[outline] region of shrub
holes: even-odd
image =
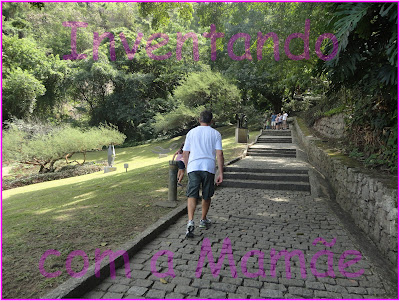
[[[200,106],[190,110],[190,108],[181,103],[176,109],[166,114],[162,114],[158,113],[155,117],[155,123],[152,125],[157,133],[169,134],[173,134],[177,133],[198,123],[199,114],[204,110],[204,106]]]
[[[101,150],[103,146],[111,144],[118,145],[124,142],[126,136],[119,132],[113,126],[103,125],[96,128],[91,128],[84,130],[67,126],[54,126],[50,128],[48,125],[27,125],[20,121],[19,123],[9,123],[7,129],[3,131],[3,158],[7,161],[40,166],[39,173],[52,172],[55,170],[54,163],[62,159],[66,159],[75,153],[83,153],[85,158],[86,151],[97,150]]]

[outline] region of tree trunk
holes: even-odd
[[[49,169],[48,167],[49,172],[54,172],[55,171],[54,164],[58,159],[55,159],[51,161],[49,165]]]
[[[66,163],[69,164],[68,158],[72,157],[72,156],[75,152],[70,153],[72,154],[67,154],[65,158],[66,159]]]
[[[86,161],[86,151],[83,152],[84,159],[81,165],[83,165]]]

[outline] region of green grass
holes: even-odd
[[[329,117],[342,112],[345,111],[346,107],[347,106],[343,104],[338,107],[332,109],[323,113],[323,114],[325,117]]]
[[[296,118],[298,125],[305,136],[312,136],[313,134],[308,127],[305,122],[303,118],[299,117],[296,117]]]
[[[4,191],[3,198],[3,298],[38,298],[70,277],[65,269],[66,256],[73,250],[84,250],[89,257],[90,264],[94,264],[94,252],[96,248],[103,250],[110,249],[115,250],[125,242],[131,239],[171,210],[155,206],[156,202],[168,199],[168,161],[172,159],[172,151],[164,159],[150,151],[156,146],[166,148],[173,143],[181,143],[185,137],[177,137],[166,141],[132,147],[117,149],[115,163],[118,171],[106,174],[99,172],[82,176],[31,185]],[[242,153],[247,144],[235,144],[234,139],[234,127],[224,127],[217,129],[222,133],[225,163]],[[48,279],[41,275],[38,268],[38,262],[43,253],[49,249],[55,249],[62,253],[60,257],[50,255],[46,261],[45,269],[50,272],[62,270],[61,276]],[[88,153],[87,161],[104,161],[107,157],[106,151]],[[185,202],[186,198],[184,189],[178,189],[178,202]],[[82,270],[82,262],[73,260],[73,266],[78,271]],[[259,131],[250,133],[251,140],[255,138]],[[129,164],[128,172],[123,168],[124,162]],[[184,176],[184,184],[188,177]]]

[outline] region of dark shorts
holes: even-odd
[[[177,162],[178,166],[178,169],[183,169],[184,170],[185,169],[185,165],[183,161],[177,161],[178,163]]]
[[[199,198],[199,190],[201,184],[202,190],[202,198],[205,200],[210,200],[214,193],[214,179],[215,175],[206,171],[195,171],[188,173],[188,179],[189,179],[187,187],[187,191],[186,196],[192,198]]]

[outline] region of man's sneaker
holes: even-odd
[[[209,228],[211,225],[211,220],[207,219],[203,220],[200,220],[199,228]]]
[[[195,228],[194,221],[192,220],[188,222],[187,226],[186,237],[189,238],[193,238],[194,236],[194,230]]]

